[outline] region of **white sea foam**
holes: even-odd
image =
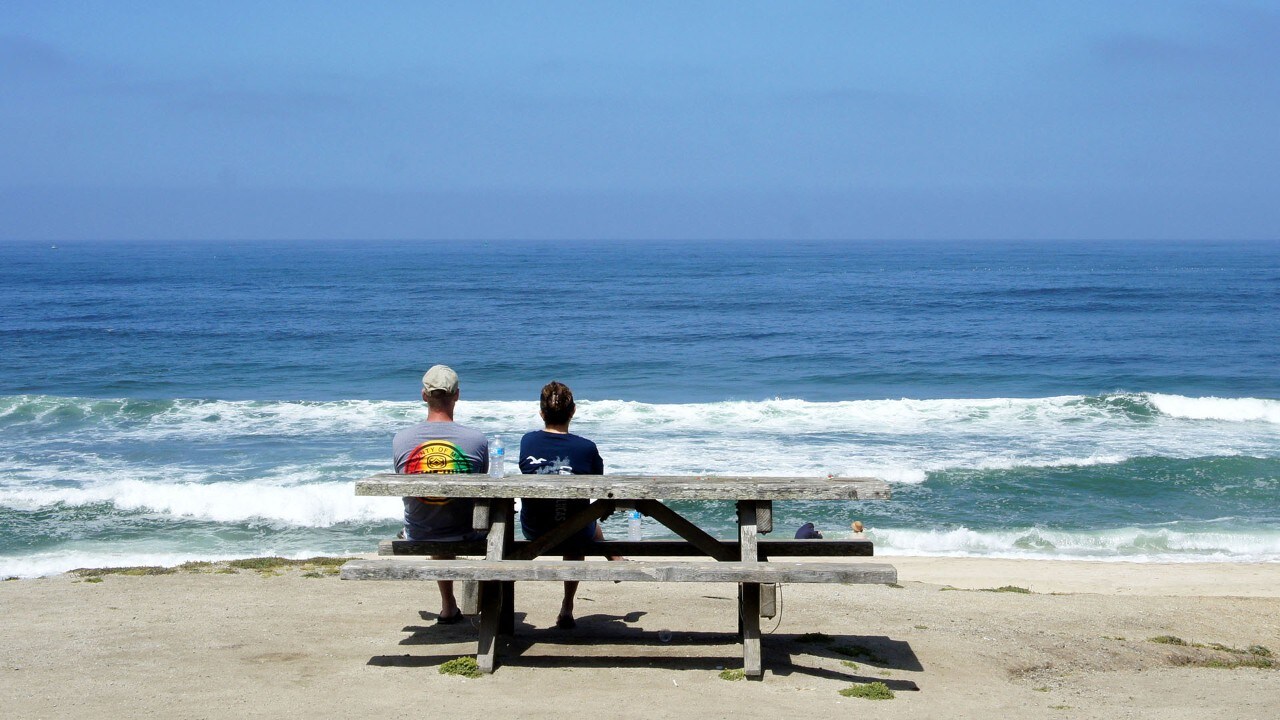
[[[1119,464],[1131,459],[1125,455],[1111,454],[1085,457],[1025,458],[1013,457],[991,457],[977,460],[970,464],[965,464],[964,469],[977,470],[1005,470],[1022,469],[1087,467]],[[931,469],[940,470],[952,469],[948,465]]]
[[[1100,466],[1142,457],[1190,458],[1224,456],[1280,456],[1280,426],[1270,420],[1277,401],[1149,395],[1114,395],[1098,398],[1080,397],[809,402],[795,399],[687,404],[652,404],[611,400],[582,402],[574,429],[598,441],[609,472],[639,474],[869,475],[904,484],[922,483],[934,471]],[[360,509],[315,499],[368,473],[389,470],[389,435],[422,416],[421,403],[358,401],[311,402],[145,401],[19,396],[0,399],[0,413],[9,425],[0,462],[0,505],[24,508],[106,501],[188,516],[245,519],[245,509],[282,504],[290,496],[298,506],[321,506],[308,512],[276,510],[266,517],[299,524],[341,522],[360,517]],[[460,406],[460,419],[491,435],[503,433],[513,450],[522,431],[536,425],[536,404],[530,401],[472,401]],[[197,462],[176,460],[184,447],[213,448]],[[233,492],[244,492],[245,503],[230,499]]]
[[[1243,423],[1254,422],[1262,422],[1280,424],[1280,400],[1249,398],[1228,398],[1208,397],[1194,398],[1175,395],[1151,394],[1150,399],[1153,405],[1161,412],[1171,417],[1195,420],[1218,420]]]
[[[1160,562],[1280,562],[1280,530],[1215,530],[1202,527],[1184,530],[1166,526],[1162,527],[1124,528],[1094,531],[1068,531],[1034,528],[994,531],[977,531],[966,528],[939,530],[923,530],[903,528],[873,528],[867,536],[875,541],[878,552],[887,555],[1045,559],[1075,559],[1099,561]]]
[[[573,429],[598,441],[609,473],[876,476],[897,484],[922,484],[932,473],[1113,465],[1137,458],[1280,457],[1277,400],[1117,394],[1103,397],[1015,398],[814,402],[792,399],[684,404],[651,404],[616,400],[582,401]],[[6,442],[0,449],[0,507],[23,511],[101,506],[123,513],[297,530],[396,521],[402,511],[396,498],[355,498],[351,483],[368,474],[390,470],[390,434],[424,416],[421,403],[370,401],[297,402],[145,401],[23,396],[0,398],[0,425]],[[1023,557],[1276,559],[1278,541],[1269,534],[1221,535],[1217,530],[1095,533],[929,531],[881,528],[885,552]],[[520,434],[538,424],[535,401],[468,401],[459,407],[459,420],[505,438],[514,456]]]
[[[913,399],[813,402],[795,399],[689,404],[651,404],[623,401],[583,401],[578,420],[609,425],[688,432],[704,432],[729,428],[745,431],[785,433],[795,435],[838,432],[878,435],[891,435],[924,432],[941,425],[1045,422],[1098,417],[1098,413],[1079,407],[1082,396],[1065,396],[1033,399],[1006,398],[917,400]]]
[[[1106,562],[1280,562],[1280,530],[1232,531],[1201,527],[1189,531],[1165,526],[1082,532],[1029,528],[1001,531],[977,531],[966,528],[927,531],[889,527],[870,528],[867,534],[882,555],[1055,560],[1082,560]],[[121,541],[74,545],[65,549],[20,555],[0,555],[0,577],[38,577],[85,567],[173,566],[193,560],[223,560],[269,555],[298,559],[336,553],[319,542],[304,549],[273,546],[270,541],[239,553],[201,550],[173,551],[171,539],[156,538],[137,541]],[[823,530],[828,538],[843,537],[842,533]]]
[[[596,435],[603,433],[644,442],[654,438],[783,437],[802,443],[837,439],[870,443],[919,438],[1087,438],[1124,434],[1158,438],[1195,424],[1162,423],[1133,415],[1135,408],[1152,407],[1163,418],[1175,420],[1228,420],[1247,425],[1280,425],[1280,401],[1251,398],[1193,398],[1171,395],[1120,395],[1093,398],[1082,396],[973,399],[912,399],[815,402],[793,399],[685,404],[654,404],[615,400],[581,401],[575,428]],[[91,431],[106,440],[175,441],[229,441],[234,439],[336,437],[388,434],[423,417],[421,403],[354,400],[315,402],[188,400],[152,401],[15,396],[0,399],[0,419],[29,435]],[[517,434],[539,425],[536,403],[531,401],[468,401],[459,406],[459,420],[491,433]],[[1256,428],[1274,440],[1275,427]],[[1231,434],[1231,430],[1216,428],[1211,434]]]
[[[166,483],[128,479],[101,482],[83,487],[0,487],[0,506],[29,511],[61,505],[71,507],[109,505],[121,512],[142,512],[221,523],[266,522],[303,527],[329,527],[341,523],[378,522],[393,521],[402,517],[403,509],[397,498],[355,497],[350,482],[285,485],[267,482]]]

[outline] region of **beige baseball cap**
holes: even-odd
[[[424,375],[422,381],[424,393],[440,393],[451,395],[457,392],[459,383],[457,373],[449,367],[444,365],[434,365]]]

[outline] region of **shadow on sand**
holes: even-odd
[[[740,642],[737,633],[647,629],[635,625],[646,613],[634,612],[623,615],[593,614],[577,617],[578,627],[571,630],[532,626],[526,613],[516,612],[514,635],[500,637],[499,664],[513,667],[580,668],[587,669],[668,667],[675,670],[717,671],[741,666]],[[894,691],[919,691],[916,682],[876,676],[875,670],[918,672],[924,668],[908,643],[883,636],[794,634],[776,633],[762,636],[765,671],[776,676],[799,675],[842,682],[883,682]],[[383,655],[370,658],[369,665],[387,667],[432,667],[473,652],[478,631],[473,617],[454,625],[411,625],[402,629],[409,635],[400,641],[401,646],[438,647],[442,652],[430,654]],[[423,620],[434,620],[436,615],[422,611]]]

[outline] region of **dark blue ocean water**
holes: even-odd
[[[891,503],[782,507],[785,522],[813,520],[837,533],[860,516],[886,552],[1121,559],[1280,560],[1280,243],[578,242],[301,242],[0,243],[0,573],[31,574],[80,565],[249,555],[363,551],[394,527],[395,505],[351,497],[350,481],[389,466],[389,434],[419,417],[418,378],[434,362],[450,363],[462,376],[460,419],[512,440],[537,424],[536,392],[550,378],[569,383],[583,403],[576,429],[598,440],[610,471],[882,475],[896,484]],[[692,508],[716,527],[720,508]]]

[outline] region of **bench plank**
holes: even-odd
[[[352,560],[342,567],[341,576],[343,580],[442,580],[513,581],[592,581],[786,583],[889,584],[897,582],[897,569],[886,564],[813,562],[768,562],[644,561],[620,562],[542,560],[422,560],[414,558],[389,557],[385,558]]]
[[[759,539],[757,552],[761,558],[780,557],[874,557],[874,544],[868,540],[829,540]],[[572,546],[574,551],[590,557],[629,556],[641,557],[648,556],[660,557],[705,556],[705,552],[682,540],[606,540]],[[416,556],[442,554],[484,556],[485,552],[485,541],[439,542],[399,540],[382,540],[377,551],[380,556]],[[531,544],[526,541],[514,541],[511,546],[512,556],[526,557],[525,549]],[[740,549],[736,541],[722,540],[721,545],[732,553],[733,557],[740,557]]]

